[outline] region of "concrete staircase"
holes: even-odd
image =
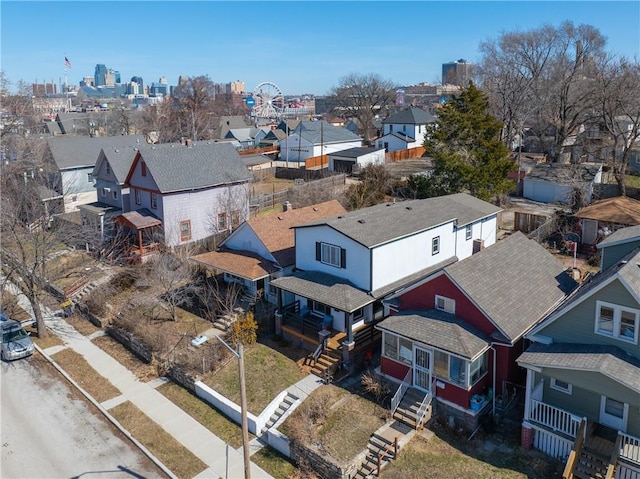
[[[281,403],[262,429],[260,434],[263,434],[273,426],[294,404],[299,398],[294,395],[290,392],[287,392]]]
[[[99,286],[93,282],[89,282],[81,288],[74,292],[69,298],[74,305],[76,305],[81,302],[83,298],[90,294],[94,290]]]
[[[354,477],[354,479],[370,479],[378,476],[381,469],[392,460],[396,458],[400,449],[409,442],[416,430],[395,421],[389,425],[386,425],[371,436],[367,448],[367,454],[360,467]]]
[[[418,428],[417,419],[417,414],[421,404],[425,397],[425,393],[419,391],[413,388],[409,388],[403,397],[398,407],[394,413],[393,418],[415,429]],[[432,403],[427,407],[427,411],[423,422],[427,422],[431,419],[432,411]]]

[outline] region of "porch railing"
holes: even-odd
[[[582,418],[566,411],[534,399],[530,399],[531,403],[530,405],[529,420],[549,428],[555,431],[560,432],[572,438],[576,438],[579,426]]]
[[[410,383],[409,383],[412,371],[411,367],[407,372],[400,385],[398,389],[392,398],[391,403],[391,413],[394,414],[401,401],[404,395],[410,386]]]
[[[427,412],[428,408],[431,404],[433,399],[433,392],[429,391],[426,395],[419,407],[416,416],[416,429],[422,429],[422,424]]]
[[[621,436],[620,452],[619,457],[626,460],[633,462],[640,465],[640,438],[632,436],[622,432],[618,432],[619,436]]]

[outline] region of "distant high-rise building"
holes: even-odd
[[[106,66],[103,64],[97,64],[95,68],[94,79],[94,86],[103,86],[107,84],[106,82],[107,70]]]
[[[241,93],[239,94],[245,93],[245,83],[239,80],[238,81],[232,82],[227,84],[225,90],[226,88],[226,93]]]
[[[178,79],[178,86],[182,86],[186,85],[188,80],[188,76],[182,75],[180,75]]]
[[[58,93],[56,84],[52,82],[53,83],[33,83],[32,88],[33,96],[38,97],[45,97],[51,95],[55,95]]]
[[[115,71],[111,69],[108,69],[106,74],[105,77],[105,81],[104,85],[108,86],[109,87],[113,87],[116,83]]]
[[[468,86],[468,82],[472,79],[473,71],[473,65],[462,58],[454,62],[446,63],[442,64],[442,84],[450,84],[462,87]]]
[[[164,76],[163,76],[159,78],[159,82],[160,84],[164,84],[167,85],[168,83],[167,78]]]
[[[115,78],[115,83],[117,84],[121,83],[121,76],[119,71],[113,71]]]
[[[80,86],[93,86],[95,83],[95,78],[91,76],[85,76],[81,82],[80,81]]]
[[[140,94],[142,94],[144,89],[144,85],[142,77],[138,76],[133,76],[130,81],[133,82],[134,82],[138,85],[139,93]]]

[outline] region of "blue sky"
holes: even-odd
[[[147,85],[165,75],[170,84],[176,84],[179,75],[207,75],[215,82],[244,81],[248,92],[265,80],[277,84],[285,95],[306,93],[325,94],[349,73],[376,73],[400,85],[440,81],[442,63],[464,58],[472,63],[479,58],[478,46],[481,41],[498,37],[503,32],[533,29],[546,23],[556,26],[565,20],[593,25],[607,37],[609,52],[630,57],[640,57],[640,1],[539,1],[535,2],[489,1],[393,1],[258,1],[112,1],[31,2],[2,0],[0,4],[1,50],[0,67],[14,85],[18,80],[61,83],[65,79],[64,57],[69,57],[73,67],[66,72],[69,84],[77,84],[85,76],[92,76],[97,62],[119,71],[123,82],[140,75]]]

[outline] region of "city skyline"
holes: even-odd
[[[607,51],[627,57],[640,57],[640,2],[551,1],[525,2],[399,2],[377,1],[230,2],[226,1],[166,2],[3,1],[1,21],[2,39],[2,70],[13,87],[20,79],[28,84],[50,82],[76,85],[85,77],[93,75],[97,63],[120,72],[123,83],[135,76],[143,77],[145,86],[167,77],[169,85],[177,84],[179,75],[193,76],[206,75],[215,83],[243,82],[249,92],[262,82],[274,82],[287,95],[313,94],[324,95],[345,76],[352,73],[374,73],[399,85],[409,85],[424,82],[439,83],[443,64],[462,59],[474,64],[479,60],[479,42],[497,38],[503,32],[534,29],[548,23],[555,26],[566,20],[596,27],[607,39]]]

